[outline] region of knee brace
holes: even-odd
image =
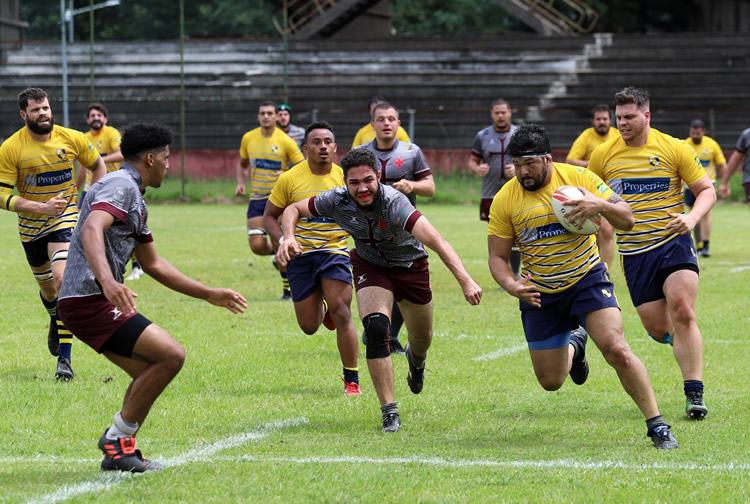
[[[51,269],[41,272],[35,272],[33,273],[35,278],[38,283],[44,283],[52,280],[53,279],[53,275]]]
[[[66,261],[68,257],[68,251],[67,249],[63,249],[57,251],[53,253],[51,259],[51,263],[55,264],[53,263],[60,261]]]
[[[262,228],[257,227],[253,228],[248,228],[247,235],[248,233],[248,237],[259,235],[260,236],[264,236],[264,238],[267,234],[267,232]]]
[[[390,321],[388,317],[382,313],[377,312],[370,314],[363,318],[364,333],[366,340],[366,359],[372,359],[385,358],[391,355],[390,346],[386,343],[389,339]]]

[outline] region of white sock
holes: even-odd
[[[114,423],[108,430],[106,438],[113,440],[122,437],[130,437],[134,436],[138,429],[138,424],[128,422],[121,417],[121,412],[117,412],[114,417]]]

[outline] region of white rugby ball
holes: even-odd
[[[563,204],[564,202],[583,198],[583,194],[577,187],[565,185],[559,187],[554,191],[551,202],[555,215],[562,226],[573,233],[587,235],[596,233],[600,228],[600,215],[588,219],[584,219],[577,221],[569,221],[564,214],[570,209]]]

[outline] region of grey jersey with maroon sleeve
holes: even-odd
[[[408,200],[405,195],[389,186],[379,184],[379,192],[372,206],[366,210],[358,206],[350,196],[346,188],[335,188],[317,195],[309,200],[309,208],[313,215],[331,218],[353,237],[357,252],[361,259],[373,264],[386,267],[410,267],[414,261],[426,257],[427,254],[421,242],[410,233],[421,214]]]
[[[508,164],[512,163],[511,158],[505,152],[511,136],[517,128],[516,126],[511,124],[508,132],[497,132],[492,125],[479,131],[475,137],[472,147],[472,154],[480,158],[485,163],[489,164],[489,170],[486,176],[482,180],[481,198],[486,199],[491,199],[502,187],[509,179],[505,178],[503,167]]]
[[[389,186],[398,181],[404,179],[412,181],[418,181],[432,175],[431,170],[422,151],[417,145],[410,142],[405,142],[397,139],[392,148],[387,150],[381,150],[377,148],[376,139],[359,147],[372,151],[380,163],[380,182]],[[412,192],[407,197],[412,205],[416,205],[416,194]]]
[[[100,210],[109,213],[115,217],[114,223],[104,233],[105,254],[114,278],[122,284],[125,270],[137,242],[145,243],[153,241],[151,233],[147,226],[148,211],[140,190],[142,179],[137,170],[127,163],[119,170],[109,173],[90,188],[79,212],[79,219],[71,240],[63,281],[59,297],[63,298],[88,296],[103,293],[86,259],[81,238],[81,230],[93,210]]]
[[[745,155],[743,162],[743,174],[742,183],[744,184],[750,182],[750,152],[748,152],[750,149],[750,128],[744,130],[738,139],[735,148],[738,152]]]

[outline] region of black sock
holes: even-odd
[[[703,393],[704,386],[702,380],[684,380],[684,391],[686,395],[690,392],[698,392]]]
[[[383,416],[385,416],[393,413],[398,414],[399,412],[397,406],[397,402],[391,402],[381,405],[381,412]]]
[[[647,427],[649,432],[655,427],[661,425],[665,425],[662,415],[658,415],[656,416],[646,420]]]

